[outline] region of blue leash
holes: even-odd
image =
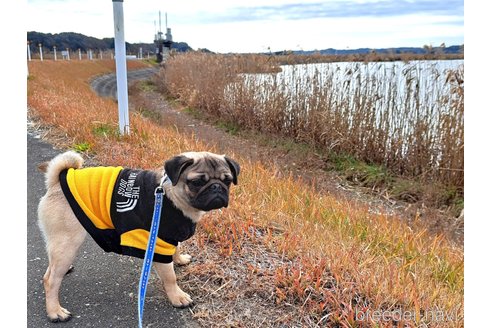
[[[164,181],[168,179],[166,174],[164,175],[159,186],[155,190],[155,203],[154,207],[153,216],[147,248],[145,254],[142,271],[139,284],[138,305],[139,328],[143,327],[142,325],[144,309],[145,298],[148,281],[154,253],[160,219],[164,193],[163,187]]]

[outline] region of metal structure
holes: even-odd
[[[171,49],[173,41],[172,40],[171,28],[167,28],[167,14],[166,12],[165,17],[166,31],[165,38],[163,38],[163,33],[161,29],[161,13],[159,10],[159,31],[155,35],[154,43],[156,44],[156,59],[158,63],[161,63],[168,55]]]

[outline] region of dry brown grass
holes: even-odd
[[[261,163],[248,161],[239,154],[231,154],[242,166],[239,184],[232,189],[230,208],[208,214],[200,224],[196,235],[188,245],[196,259],[195,263],[179,270],[180,280],[185,287],[194,287],[193,294],[199,305],[192,310],[194,318],[205,327],[310,326],[348,327],[361,326],[417,326],[425,322],[432,327],[462,327],[464,282],[463,249],[453,245],[441,237],[432,237],[416,225],[410,228],[397,219],[371,213],[366,207],[338,200],[288,176],[284,176]],[[112,68],[110,62],[48,62],[29,62],[28,101],[33,119],[65,139],[62,147],[83,149],[99,163],[106,165],[121,165],[151,169],[161,167],[163,159],[185,150],[215,151],[194,138],[172,129],[162,128],[135,111],[130,115],[131,135],[123,137],[117,135],[117,107],[113,101],[100,99],[91,91],[87,81],[94,75],[109,72]],[[385,322],[378,320],[358,322],[356,314],[378,311],[391,311],[395,315],[400,311],[409,311],[416,319]],[[428,315],[439,310],[457,316],[451,321],[431,319]],[[194,99],[200,101],[198,93]]]
[[[306,142],[319,148],[342,155],[350,155],[365,162],[383,165],[395,174],[419,178],[423,181],[436,181],[463,193],[464,169],[464,68],[448,71],[445,76],[432,64],[410,63],[403,67],[393,66],[385,70],[381,69],[381,64],[350,63],[337,68],[305,66],[289,67],[286,75],[243,75],[238,65],[231,64],[230,57],[195,53],[176,56],[169,61],[161,75],[161,89],[189,106],[206,112],[241,127],[290,137],[299,142]],[[249,58],[258,61],[259,65],[268,62],[268,57]],[[399,74],[403,75],[404,85],[399,85]],[[430,78],[423,80],[419,77],[428,73]]]

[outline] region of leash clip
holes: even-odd
[[[160,186],[157,186],[154,192],[154,195],[157,196],[159,194],[165,194],[163,187],[159,185]]]

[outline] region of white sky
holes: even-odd
[[[164,13],[168,12],[168,26],[171,27],[174,41],[187,42],[193,49],[204,48],[217,52],[258,52],[286,50],[308,50],[332,48],[341,49],[398,47],[403,46],[421,47],[425,44],[437,46],[444,42],[447,46],[464,44],[464,0],[433,1],[427,0],[401,1],[383,0],[334,0],[330,1],[302,0],[233,0],[209,1],[191,0],[187,1],[125,0],[123,4],[125,20],[125,38],[127,42],[139,42],[152,43],[155,31],[154,22],[158,23],[158,11],[162,12],[162,30],[165,26]],[[114,36],[112,0],[27,0],[27,30],[48,33],[75,32],[98,38]]]

